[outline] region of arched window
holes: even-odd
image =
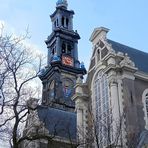
[[[52,50],[52,55],[56,54],[55,53],[55,47],[53,47]]]
[[[56,20],[54,23],[54,27],[56,27]]]
[[[146,89],[143,93],[142,98],[143,106],[144,114],[144,118],[146,125],[145,123],[145,128],[148,129],[148,89]]]
[[[69,20],[70,19],[66,18],[66,26],[68,29]]]
[[[72,47],[70,43],[64,42],[62,44],[62,53],[66,54],[71,55],[71,53]]]
[[[67,54],[71,54],[71,45],[68,45],[67,50]]]
[[[57,20],[57,28],[59,26],[58,19]]]
[[[110,105],[109,96],[108,81],[107,74],[106,74],[101,71],[99,72],[98,72],[95,78],[93,85],[93,98],[95,106],[95,108],[93,107],[95,110],[95,129],[97,137],[96,137],[99,142],[100,146],[102,146],[103,147],[108,145],[110,140],[109,137],[111,137],[111,129],[112,131],[111,122],[111,114]]]
[[[148,116],[148,92],[145,96],[145,102],[146,106],[147,118]]]
[[[49,85],[49,99],[51,102],[54,98],[55,94],[55,80],[52,80]]]
[[[62,17],[62,25],[64,28],[64,17]]]
[[[98,50],[97,60],[100,61],[100,50]]]
[[[62,43],[62,53],[66,53],[66,44],[64,43]]]
[[[105,57],[108,53],[108,49],[104,43],[104,41],[103,43],[100,39],[99,41],[96,46],[97,46],[97,61],[99,61]]]
[[[105,46],[101,51],[101,57],[102,59],[108,54],[108,50]]]

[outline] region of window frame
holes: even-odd
[[[142,99],[143,107],[144,115],[145,125],[145,129],[147,129],[148,131],[148,105],[146,108],[146,99],[148,102],[148,88],[146,89],[145,89],[142,95]]]
[[[101,123],[97,122],[101,119],[103,122],[104,120],[107,126],[109,120],[110,118],[110,121],[112,116],[110,107],[111,107],[110,103],[109,88],[108,76],[101,70],[99,71],[98,71],[94,77],[93,81],[92,82],[92,89],[93,87],[92,95],[93,109],[96,125],[99,129],[99,126],[101,126]],[[98,139],[102,139],[98,142],[101,143],[105,146],[107,146],[109,141],[108,140],[110,139],[106,138],[103,138],[103,139],[100,137],[104,137],[105,130],[103,130],[103,126],[97,131],[98,137]],[[99,134],[99,131],[101,131],[103,132]],[[111,139],[112,141],[112,135],[110,135]],[[101,112],[101,114],[98,113]],[[108,133],[105,134],[108,135]],[[109,111],[109,115],[108,113]]]

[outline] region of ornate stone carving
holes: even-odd
[[[77,84],[82,84],[83,82],[83,80],[82,75],[78,75],[78,77],[76,83]]]
[[[117,79],[115,75],[111,76],[109,78],[109,86],[113,85],[117,85],[118,81],[117,83]]]
[[[135,63],[131,60],[127,53],[126,53],[123,59],[120,63],[120,65],[121,67],[126,66],[128,66],[135,67]]]
[[[29,110],[29,115],[28,113],[26,128],[25,126],[26,135],[30,136],[41,133],[41,134],[46,133],[48,133],[48,131],[49,130],[45,129],[43,122],[41,121],[40,120],[38,116],[37,105],[38,107],[38,99],[32,98],[31,98],[27,101],[27,105]]]
[[[39,100],[34,98],[30,98],[27,102],[27,106],[29,110],[35,110],[37,108],[38,104],[38,102]]]

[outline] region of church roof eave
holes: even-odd
[[[58,62],[53,62],[51,66],[47,68],[45,72],[41,75],[39,75],[39,78],[42,80],[47,79],[45,78],[49,78],[47,77],[52,74],[55,70],[57,70],[58,67],[60,70],[64,70],[70,72],[70,73],[81,74],[85,75],[87,73],[86,69],[73,67],[72,69],[70,66],[65,66],[61,64],[61,61],[56,61]]]

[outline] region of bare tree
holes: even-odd
[[[125,146],[125,145],[130,148],[136,148],[139,142],[139,134],[136,129],[131,133],[132,132],[127,132],[126,135],[127,140],[125,144],[125,135],[124,120],[125,114],[126,112],[121,115],[118,119],[113,119],[111,114],[104,114],[105,119],[104,117],[103,120],[101,115],[100,114],[97,118],[97,120],[93,113],[92,111],[93,110],[89,108],[88,111],[88,126],[86,130],[86,134],[84,134],[84,130],[82,128],[78,127],[78,135],[82,136],[80,137],[82,138],[78,140],[77,147],[82,148],[88,148],[92,147],[99,148],[105,148],[103,147],[110,148],[124,148]]]
[[[22,36],[16,37],[12,35],[7,35],[3,33],[3,28],[1,28],[0,33],[0,132],[2,141],[3,140],[9,140],[11,147],[16,148],[18,148],[18,143],[21,136],[22,130],[19,129],[21,129],[24,122],[28,113],[28,109],[26,107],[26,100],[30,98],[31,96],[35,95],[34,89],[32,89],[31,84],[29,84],[32,80],[36,78],[40,71],[41,65],[41,61],[42,61],[40,56],[35,56],[31,50],[32,49],[30,49],[24,45],[24,41],[28,36],[28,32],[27,34]]]
[[[82,135],[83,138],[80,138],[83,140],[78,141],[78,147],[84,147],[88,148],[94,146],[98,148],[103,148],[104,146],[108,148],[124,148],[123,141],[122,142],[123,126],[123,119],[124,115],[120,116],[119,119],[113,119],[111,113],[110,115],[108,110],[108,114],[103,114],[104,119],[103,117],[102,119],[102,115],[97,116],[97,118],[95,117],[93,111],[92,113],[92,109],[89,108],[88,111],[88,125],[86,134],[85,135],[81,128],[78,127],[78,135]]]
[[[69,147],[75,147],[75,142],[71,136],[70,129],[70,124],[67,125],[66,129],[57,130],[57,126],[62,123],[58,122],[54,125],[52,134],[49,134],[49,131],[45,130],[45,123],[32,119],[37,115],[37,106],[36,102],[33,107],[28,106],[28,100],[33,99],[36,93],[32,87],[33,83],[32,83],[34,79],[36,79],[38,75],[41,71],[42,57],[34,55],[30,48],[29,48],[24,45],[24,41],[28,36],[28,31],[25,35],[17,37],[10,35],[3,34],[3,28],[1,28],[0,33],[0,97],[1,95],[0,102],[0,140],[7,142],[9,141],[10,147],[14,148],[18,148],[22,146],[22,143],[29,147],[29,143],[35,144],[33,143],[39,140],[43,140],[47,141],[49,145],[53,142],[56,137],[57,133],[63,132],[68,135]],[[32,129],[26,133],[24,126],[29,128],[31,127]],[[29,118],[34,125],[28,125]],[[62,139],[59,143],[63,143]]]

